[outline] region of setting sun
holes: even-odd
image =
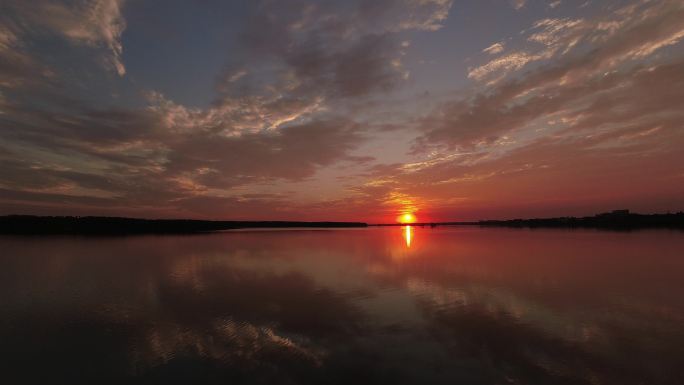
[[[397,218],[398,222],[407,224],[416,222],[416,216],[411,213],[404,213]]]

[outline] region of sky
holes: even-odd
[[[83,215],[240,220],[356,220],[393,223],[399,214],[413,213],[420,222],[577,215],[627,208],[639,212],[683,211],[684,207],[684,0],[264,0],[246,1],[190,0],[3,0],[0,4],[0,214]]]

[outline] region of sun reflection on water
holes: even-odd
[[[404,227],[404,236],[406,244],[406,247],[409,248],[411,247],[412,236],[413,231],[412,226],[408,226],[408,225]]]

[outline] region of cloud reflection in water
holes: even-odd
[[[681,234],[665,232],[610,233],[586,231],[533,231],[500,229],[395,227],[363,230],[250,232],[178,237],[0,239],[5,254],[0,262],[0,302],[4,315],[0,330],[5,379],[10,383],[91,383],[96,382],[163,383],[245,383],[348,383],[362,377],[370,383],[526,383],[675,384],[682,373],[677,358],[683,355],[684,292],[680,284],[684,266],[677,254],[684,244]]]

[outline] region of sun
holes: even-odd
[[[414,214],[410,213],[404,213],[397,218],[397,221],[404,224],[408,224],[416,222],[416,218]]]

